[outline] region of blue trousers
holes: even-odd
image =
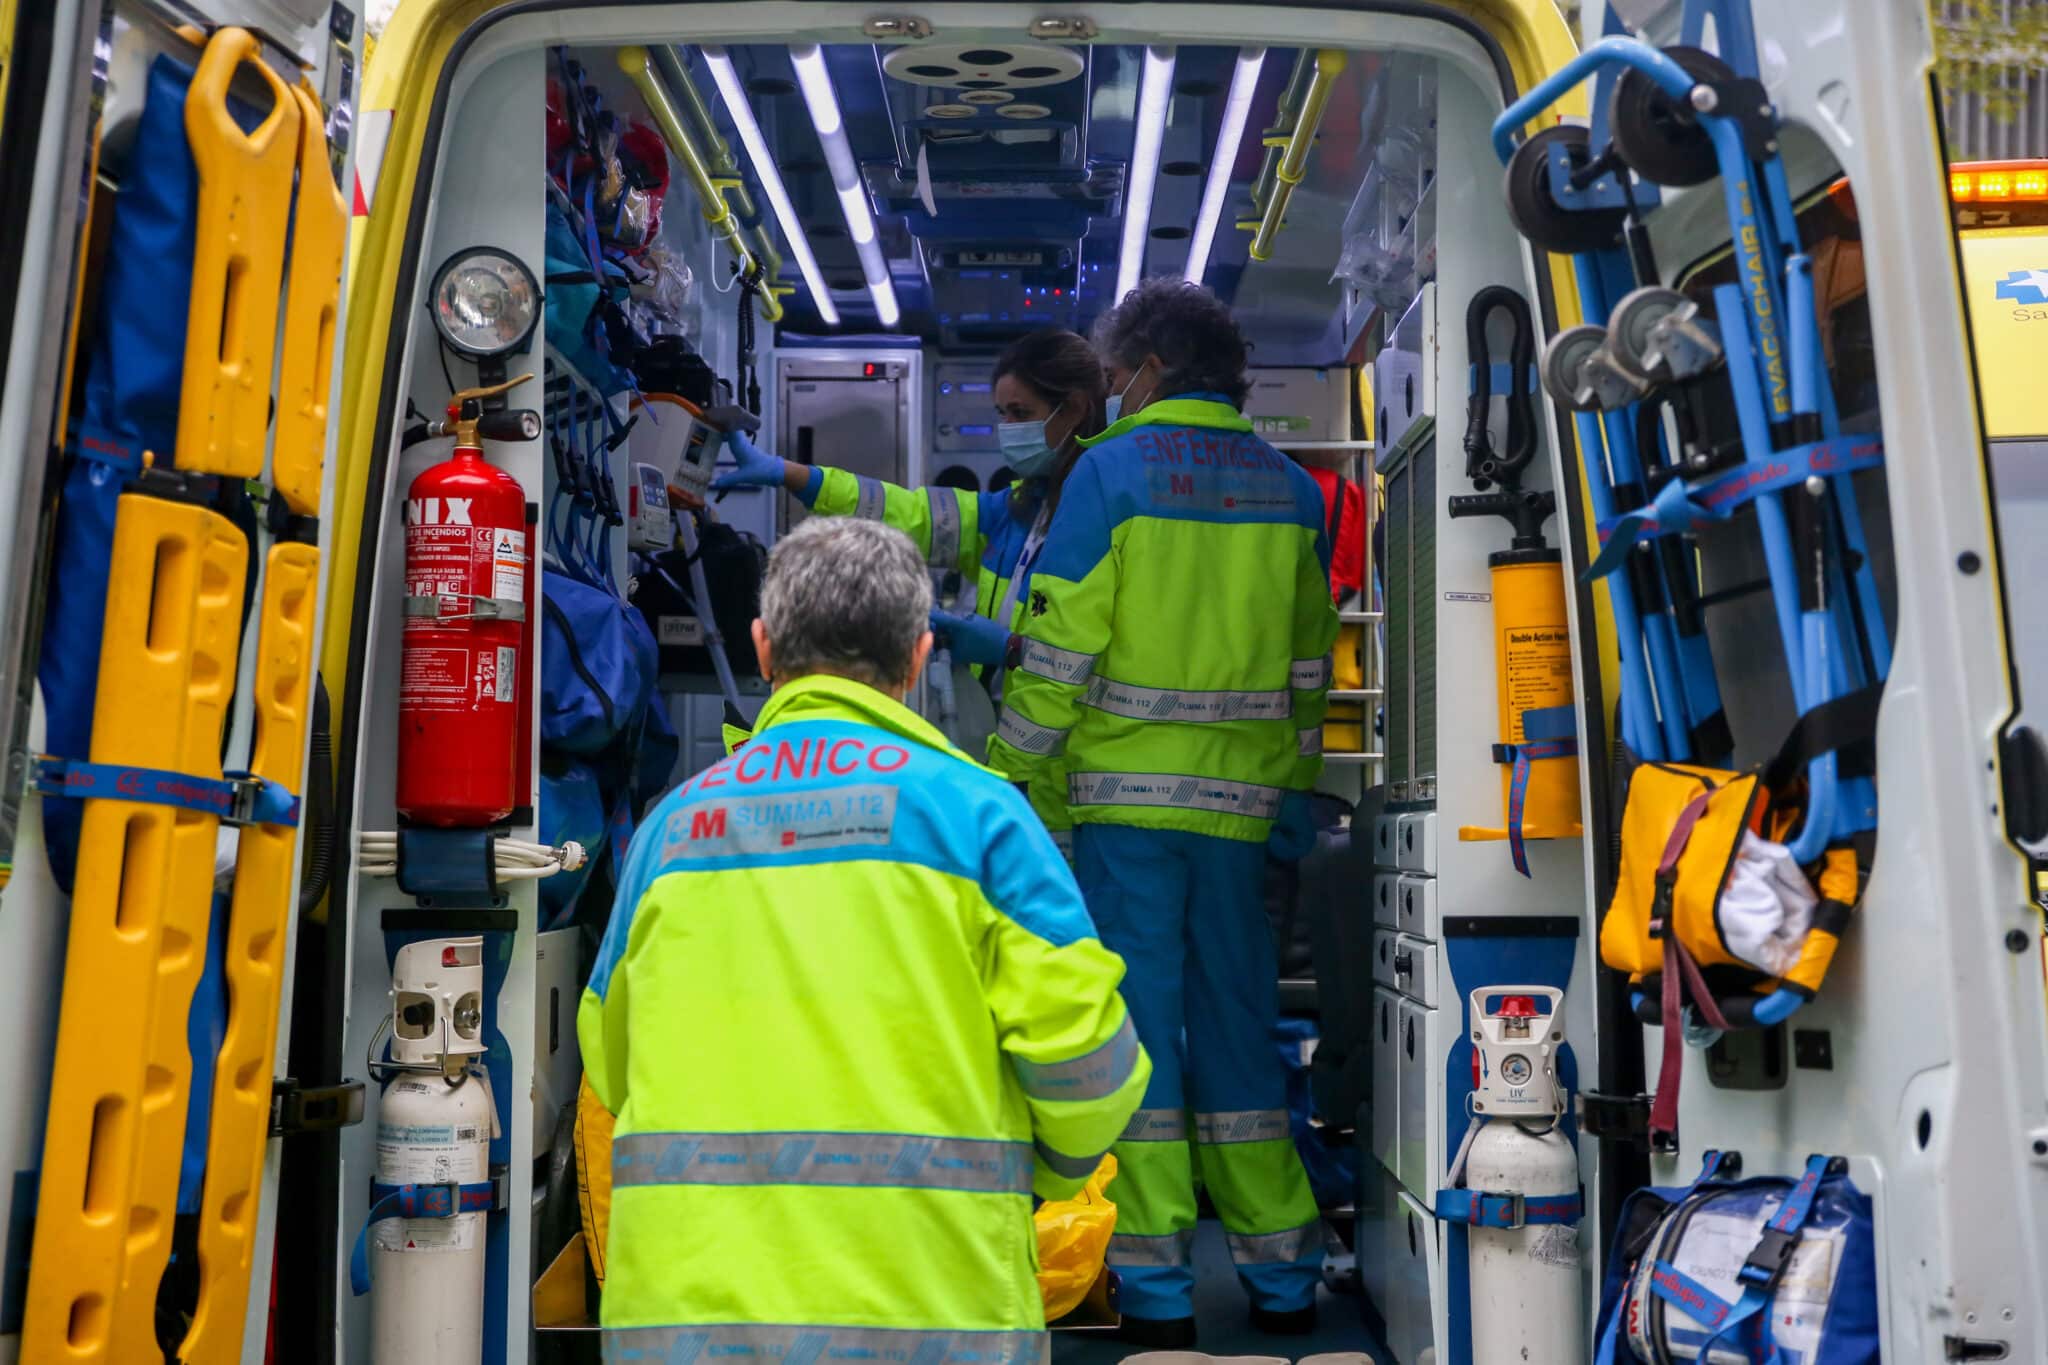
[[[1262,896],[1266,853],[1262,843],[1104,824],[1083,824],[1074,831],[1076,874],[1100,937],[1127,964],[1123,994],[1154,1069],[1145,1100],[1115,1151],[1120,1169],[1108,1192],[1119,1213],[1107,1261],[1122,1279],[1122,1311],[1138,1318],[1165,1319],[1191,1316],[1197,1171],[1220,1217],[1240,1280],[1256,1306],[1279,1312],[1313,1304],[1324,1258],[1322,1223],[1289,1127],[1283,1066],[1271,1037],[1277,1014],[1277,968]]]

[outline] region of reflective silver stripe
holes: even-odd
[[[1048,1146],[1042,1139],[1034,1144],[1039,1157],[1052,1170],[1062,1176],[1072,1179],[1084,1179],[1093,1174],[1101,1164],[1102,1154],[1084,1158],[1072,1157]]]
[[[1185,1113],[1177,1109],[1140,1109],[1134,1112],[1120,1140],[1126,1142],[1178,1142],[1186,1140],[1187,1133]]]
[[[1013,1056],[1012,1064],[1026,1093],[1036,1098],[1052,1100],[1091,1100],[1111,1095],[1129,1079],[1136,1065],[1139,1049],[1137,1034],[1127,1014],[1115,1034],[1106,1042],[1082,1056],[1056,1063],[1035,1063]]]
[[[930,510],[930,549],[927,562],[931,567],[952,568],[957,566],[961,540],[961,514],[958,491],[947,488],[934,488],[927,491],[927,500]]]
[[[1318,659],[1296,659],[1291,661],[1290,684],[1294,690],[1313,690],[1327,687],[1333,668],[1332,656],[1327,655]]]
[[[1111,1266],[1149,1266],[1180,1267],[1190,1263],[1194,1234],[1194,1229],[1184,1229],[1170,1234],[1156,1236],[1116,1233],[1110,1239],[1106,1259]]]
[[[1200,723],[1282,718],[1291,714],[1292,702],[1289,691],[1240,692],[1236,691],[1199,691],[1152,688],[1123,683],[1097,675],[1092,679],[1082,704],[1111,714],[1144,720]]]
[[[1298,730],[1298,755],[1303,757],[1321,754],[1323,750],[1323,732],[1320,726]]]
[[[1043,755],[1057,754],[1063,749],[1068,735],[1068,730],[1039,726],[1021,717],[1014,710],[1004,708],[997,724],[997,733],[1003,740],[1024,753]]]
[[[603,1336],[603,1360],[610,1365],[700,1365],[714,1358],[743,1359],[765,1365],[823,1365],[827,1362],[893,1362],[902,1365],[1046,1365],[1050,1360],[1049,1336],[1045,1332],[937,1331],[806,1325],[724,1324],[605,1329]]]
[[[1210,1145],[1253,1142],[1285,1139],[1290,1136],[1289,1116],[1285,1109],[1254,1111],[1235,1111],[1195,1114],[1196,1141]]]
[[[806,1185],[914,1188],[992,1193],[1029,1193],[1031,1177],[1030,1146],[1020,1142],[858,1133],[650,1133],[619,1136],[613,1147],[614,1186],[665,1185]]]
[[[1026,640],[1020,664],[1022,670],[1057,682],[1078,683],[1085,681],[1092,671],[1097,657],[1060,648],[1034,640]]]
[[[1320,1256],[1325,1244],[1320,1219],[1296,1228],[1267,1234],[1246,1234],[1226,1232],[1226,1240],[1233,1262],[1238,1265],[1291,1264]]]
[[[1275,818],[1285,793],[1283,789],[1255,784],[1171,774],[1076,772],[1068,776],[1070,804],[1077,806],[1137,806],[1170,807],[1233,814],[1260,819]]]
[[[863,476],[855,476],[858,488],[856,504],[853,514],[856,518],[870,520],[884,520],[886,506],[886,494],[884,486],[880,481]]]

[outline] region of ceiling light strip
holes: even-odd
[[[1239,51],[1226,101],[1214,156],[1211,162],[1190,247],[1185,273],[1186,280],[1198,284],[1203,282],[1224,207],[1228,198],[1231,178],[1267,52],[1262,46]]]
[[[1114,302],[1118,302],[1136,286],[1142,271],[1160,155],[1172,91],[1176,52],[1171,47],[1151,47],[1146,50],[1141,81],[1132,156],[1128,168],[1122,238]]]
[[[774,213],[822,320],[828,325],[837,326],[841,319],[822,277],[822,273],[767,144],[747,102],[746,96],[730,57],[723,48],[706,47],[701,50],[726,109],[747,152],[760,185]]]
[[[850,235],[859,255],[868,288],[882,326],[894,327],[900,319],[900,311],[877,235],[876,227],[820,46],[806,45],[792,48],[790,53],[800,88],[820,140]]]

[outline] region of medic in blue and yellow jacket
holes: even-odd
[[[989,759],[1015,782],[1064,779],[1078,879],[1103,940],[1129,964],[1125,995],[1156,1069],[1142,1108],[1117,1149],[1119,1218],[1107,1260],[1121,1277],[1125,1335],[1148,1346],[1191,1345],[1196,1161],[1260,1326],[1299,1332],[1312,1324],[1324,1244],[1317,1208],[1291,1136],[1280,1062],[1271,1042],[1278,972],[1262,897],[1270,829],[1285,808],[1293,825],[1319,772],[1330,653],[1339,625],[1327,582],[1321,494],[1309,473],[1263,442],[1224,395],[1192,392],[1154,402],[1108,427],[1072,470],[1033,571],[1020,648]]]
[[[1068,870],[1021,796],[897,702],[853,681],[816,675],[784,685],[766,704],[752,740],[660,801],[632,841],[613,914],[578,1019],[591,1087],[617,1118],[609,1259],[603,1304],[607,1360],[696,1358],[724,1350],[762,1359],[855,1357],[946,1365],[1010,1365],[1046,1357],[1030,1196],[1063,1197],[1080,1188],[1134,1111],[1152,1070],[1117,991],[1123,964],[1100,944]]]

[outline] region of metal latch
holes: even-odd
[[[1026,30],[1033,39],[1050,42],[1087,41],[1097,38],[1099,30],[1093,20],[1084,16],[1042,18],[1033,21]]]
[[[273,1137],[335,1130],[360,1123],[365,1115],[365,1088],[363,1082],[346,1079],[338,1085],[319,1087],[304,1087],[294,1077],[273,1081],[269,1135]]]
[[[907,40],[920,41],[932,37],[933,29],[929,22],[921,17],[911,16],[878,16],[867,20],[862,27],[866,36],[878,40]]]

